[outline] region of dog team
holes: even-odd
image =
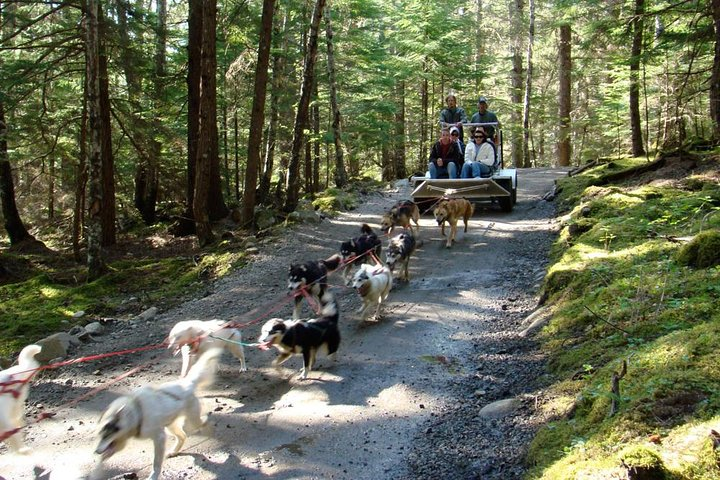
[[[380,259],[383,243],[368,224],[362,224],[360,236],[341,243],[340,253],[326,259],[290,265],[287,285],[295,301],[291,319],[271,318],[262,326],[257,346],[265,350],[274,347],[280,352],[271,364],[279,366],[294,355],[303,355],[303,364],[299,378],[304,380],[312,370],[318,352],[324,349],[333,360],[340,344],[338,303],[328,288],[327,276],[340,269],[345,285],[357,291],[363,302],[358,311],[363,321],[380,318],[380,309],[390,292],[396,267],[399,279],[409,282],[409,261],[416,247],[420,213],[418,205],[411,201],[400,201],[384,214],[381,221],[381,231],[389,237],[384,264]],[[168,334],[167,344],[174,354],[182,354],[181,378],[158,385],[145,385],[111,403],[99,420],[98,441],[95,453],[99,456],[96,468],[90,478],[97,478],[103,461],[124,448],[130,438],[149,439],[153,441],[154,453],[150,480],[159,478],[165,454],[166,430],[176,437],[170,455],[178,454],[188,435],[202,427],[208,417],[202,414],[197,391],[212,383],[214,371],[223,350],[227,349],[240,361],[240,372],[247,371],[240,328],[222,320],[190,320],[177,322]],[[17,365],[0,372],[0,437],[13,453],[27,453],[22,436],[24,405],[28,395],[30,381],[40,366],[35,357],[42,349],[37,345],[28,345],[21,351]],[[433,213],[444,237],[446,221],[451,227],[446,243],[448,249],[455,240],[458,222],[462,217],[466,233],[474,208],[471,202],[461,198],[442,198],[434,205]],[[317,312],[317,318],[301,319],[301,303],[304,296]],[[391,237],[395,227],[402,227],[402,232]],[[354,264],[360,265],[352,276]]]

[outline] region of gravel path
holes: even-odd
[[[554,205],[540,199],[565,172],[554,168],[519,171],[518,203],[511,214],[478,207],[467,234],[460,232],[454,248],[445,250],[443,238],[429,213],[421,219],[421,246],[411,263],[410,283],[395,285],[380,321],[362,323],[355,312],[360,303],[356,293],[342,286],[338,275],[329,280],[340,303],[342,344],[335,364],[322,355],[308,381],[297,380],[301,359],[290,359],[281,370],[269,366],[276,353],[246,348],[249,371],[240,374],[236,360],[226,354],[213,387],[203,393],[203,406],[211,415],[205,430],[189,438],[181,455],[165,460],[162,479],[471,479],[518,479],[523,471],[522,457],[535,429],[544,421],[541,413],[544,360],[531,340],[519,336],[525,318],[536,308],[538,288],[547,265],[547,252],[555,234]],[[281,238],[262,239],[251,263],[213,285],[208,294],[148,320],[115,321],[97,343],[85,343],[72,352],[72,357],[160,343],[177,320],[217,318],[256,322],[244,331],[246,341],[255,341],[262,322],[270,316],[290,316],[290,304],[286,302],[286,273],[289,263],[327,257],[338,250],[340,242],[356,235],[362,222],[378,227],[382,212],[398,200],[409,198],[409,187],[401,185],[387,191],[366,195],[358,209],[318,224],[297,226]],[[161,349],[126,357],[112,358],[44,373],[31,390],[28,413],[55,412],[55,418],[31,425],[25,431],[32,455],[13,457],[0,446],[0,475],[8,479],[36,479],[35,471],[51,470],[53,478],[78,478],[92,470],[95,428],[98,417],[112,399],[143,384],[164,381],[179,374],[180,361]],[[126,449],[107,461],[102,478],[131,478],[148,476],[152,452],[150,441],[132,441]],[[146,368],[79,402],[72,403],[106,381],[140,364]],[[509,412],[490,419],[478,414],[482,408],[496,401],[514,399]]]

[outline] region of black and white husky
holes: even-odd
[[[399,276],[402,280],[409,281],[409,260],[416,247],[416,241],[410,230],[408,229],[390,239],[386,252],[386,264],[393,273],[397,264],[402,265],[402,271]]]
[[[321,300],[327,289],[327,278],[330,273],[338,268],[342,261],[341,255],[335,254],[327,259],[323,260],[305,262],[304,264],[292,264],[289,269],[288,280],[288,288],[290,292],[296,295],[293,313],[293,319],[300,319],[302,297],[307,294],[321,304]]]
[[[271,363],[275,366],[279,366],[295,354],[303,354],[303,366],[299,378],[306,379],[308,374],[313,368],[317,353],[321,348],[325,348],[329,356],[334,356],[338,349],[340,342],[340,333],[338,327],[339,312],[337,303],[332,293],[327,292],[321,297],[322,309],[318,318],[306,320],[286,320],[278,318],[269,319],[263,326],[258,342],[262,344],[261,348],[268,348],[274,346],[281,354]]]
[[[351,273],[354,264],[367,264],[372,262],[373,255],[379,259],[381,255],[382,246],[382,242],[368,224],[361,225],[361,235],[350,240],[341,243],[341,253],[345,266],[343,274],[346,285],[350,285],[351,277]]]
[[[210,376],[223,349],[215,348],[205,352],[191,368],[186,377],[156,386],[146,385],[139,388],[130,394],[119,398],[112,402],[102,416],[99,425],[99,440],[95,453],[101,456],[94,473],[97,478],[103,461],[124,448],[129,438],[152,439],[154,446],[154,457],[152,471],[148,480],[158,480],[165,455],[166,429],[176,437],[171,455],[178,454],[188,434],[200,428],[208,417],[201,415],[201,405],[196,393],[199,384],[207,382],[207,377]]]
[[[392,273],[388,267],[380,265],[373,266],[368,264],[363,264],[353,277],[352,286],[360,295],[363,301],[363,304],[358,311],[361,315],[362,320],[367,320],[372,306],[376,305],[374,317],[378,321],[381,304],[385,301],[389,294],[392,287],[393,280]]]

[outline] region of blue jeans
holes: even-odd
[[[428,167],[431,179],[444,178],[448,178],[452,179],[457,178],[457,165],[453,162],[449,162],[446,166],[438,167],[431,162],[430,162]]]
[[[492,169],[487,165],[481,162],[470,162],[464,164],[462,170],[461,174],[461,178],[477,178],[483,176],[488,176],[492,173]]]

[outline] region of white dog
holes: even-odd
[[[377,321],[382,302],[384,302],[389,294],[392,287],[393,279],[390,269],[386,266],[363,264],[353,277],[352,287],[355,288],[363,299],[363,304],[358,311],[358,313],[362,312],[362,317],[363,321],[367,320],[372,306],[377,305],[374,317]]]
[[[201,405],[195,393],[199,383],[211,374],[223,349],[215,348],[204,353],[193,366],[186,377],[156,386],[148,385],[139,388],[129,395],[121,397],[112,402],[100,419],[99,441],[95,453],[101,455],[97,467],[100,468],[102,462],[124,448],[130,438],[152,439],[154,446],[153,470],[147,480],[158,480],[165,454],[166,427],[177,439],[170,455],[178,454],[188,434],[199,429],[205,422],[208,416],[201,416]]]
[[[189,320],[178,322],[171,330],[168,337],[168,348],[172,349],[175,354],[182,352],[182,360],[181,377],[185,377],[197,357],[212,348],[226,348],[241,362],[240,372],[247,371],[245,359],[244,350],[240,342],[242,337],[239,329],[225,326],[229,323],[222,320]]]
[[[29,382],[36,372],[40,364],[34,357],[42,350],[38,344],[24,347],[19,356],[18,364],[0,372],[0,435],[9,433],[23,427],[24,404],[29,392]],[[27,454],[30,450],[24,446],[23,438],[21,432],[16,432],[4,440],[12,452]]]

